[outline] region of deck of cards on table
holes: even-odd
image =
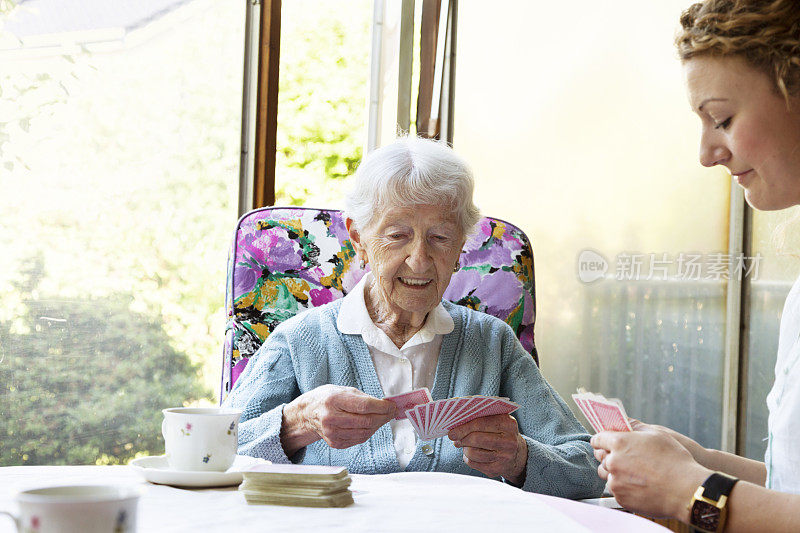
[[[619,399],[613,398],[609,399],[600,394],[588,392],[584,388],[579,388],[578,393],[571,396],[583,414],[592,426],[595,432],[608,431],[633,431],[622,403]]]
[[[395,403],[398,408],[398,415],[395,419],[408,419],[414,429],[422,440],[431,440],[446,435],[453,428],[480,417],[502,414],[510,414],[519,408],[519,404],[500,397],[476,395],[472,396],[450,398],[433,401],[428,388],[422,388],[403,394],[384,398]]]
[[[344,507],[353,503],[352,494],[348,488],[351,481],[346,467],[317,465],[273,464],[257,464],[242,470],[243,482],[239,488],[248,504],[260,504],[317,507]]]

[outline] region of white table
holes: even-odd
[[[345,508],[327,509],[248,505],[235,487],[191,490],[146,483],[129,467],[69,466],[0,467],[0,509],[17,511],[13,499],[18,490],[57,484],[143,484],[145,492],[139,504],[138,532],[176,532],[193,531],[234,533],[251,531],[290,532],[430,532],[442,533],[453,532],[531,531],[566,532],[664,532],[668,530],[648,520],[623,512],[578,502],[527,493],[495,481],[475,477],[441,473],[405,473],[373,476],[353,475],[352,490],[356,504]],[[0,517],[0,533],[15,531],[9,519]]]

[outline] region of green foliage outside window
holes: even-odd
[[[0,69],[0,348],[0,466],[27,464],[123,464],[138,454],[162,454],[161,408],[216,401],[225,318],[223,303],[226,257],[236,217],[241,109],[242,4],[197,0],[184,7],[186,16],[169,31],[112,53],[96,53],[86,47],[42,61],[30,61],[18,69]],[[371,3],[298,0],[284,3],[278,139],[277,182],[279,203],[325,205],[341,196],[341,184],[359,163],[364,139]],[[0,18],[15,8],[10,0],[0,0]]]
[[[0,427],[0,466],[32,464],[124,464],[137,454],[163,454],[160,409],[167,405],[180,405],[208,396],[199,378],[199,366],[192,364],[187,356],[173,348],[160,320],[130,310],[131,297],[118,294],[102,298],[52,299],[43,294],[33,299],[43,264],[40,256],[22,268],[23,276],[15,285],[23,305],[15,322],[0,322],[0,339],[4,360],[0,365],[0,398],[3,403],[3,423]]]
[[[370,37],[371,3],[364,0],[341,2],[300,0],[282,3],[282,13],[276,170],[276,205],[309,205],[313,207],[328,207],[339,201],[346,187],[344,180],[354,172],[360,162],[366,135]]]

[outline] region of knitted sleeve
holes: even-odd
[[[281,328],[277,328],[253,356],[224,403],[225,406],[242,409],[243,413],[239,425],[239,454],[262,458],[278,463],[287,463],[291,462],[284,452],[280,440],[280,433],[284,406],[300,394],[286,337]],[[296,455],[295,462],[303,457]],[[304,454],[303,449],[297,454]]]
[[[528,446],[528,454],[526,474],[523,490],[548,494],[573,499],[599,497],[603,491],[604,483],[597,474],[598,465],[589,442],[590,437],[559,395],[542,376],[532,358],[517,340],[509,326],[503,324],[501,390],[503,395],[520,404],[520,408],[513,414],[517,419],[520,432]]]

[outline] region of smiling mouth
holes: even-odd
[[[403,284],[408,286],[417,288],[421,287],[425,287],[431,283],[432,283],[432,280],[428,279],[427,280],[423,279],[418,279],[402,277],[397,277]]]

